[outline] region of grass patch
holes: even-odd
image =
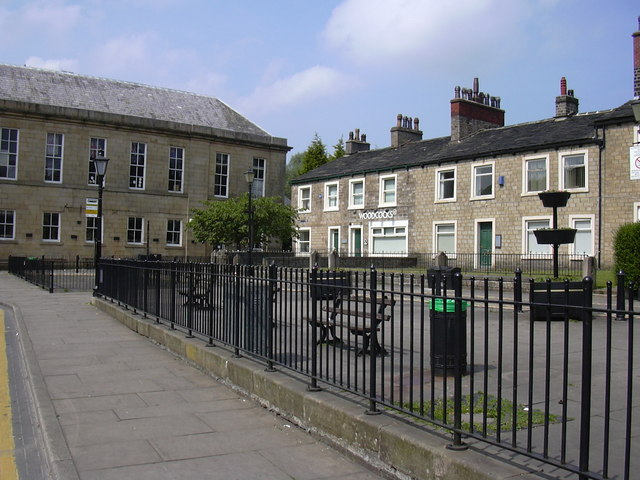
[[[473,431],[484,431],[483,416],[486,403],[487,433],[495,434],[499,427],[501,431],[511,431],[514,427],[518,430],[527,428],[529,424],[529,416],[531,416],[531,426],[540,426],[545,424],[545,415],[543,411],[534,409],[530,412],[524,404],[518,404],[514,415],[514,404],[509,400],[502,398],[500,408],[500,422],[498,426],[498,397],[478,392],[472,395],[464,395],[462,401],[462,430],[472,431],[470,415],[473,403]],[[433,418],[444,423],[445,402],[441,399],[437,399],[433,406]],[[447,423],[453,424],[454,401],[450,398],[446,403]],[[420,402],[411,403],[405,402],[402,406],[405,410],[420,411]],[[432,405],[429,400],[423,403],[423,411],[426,416],[432,416]],[[548,418],[549,423],[560,423],[560,416],[551,413]]]

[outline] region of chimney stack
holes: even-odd
[[[423,133],[419,128],[419,119],[405,116],[398,114],[397,117],[397,122],[396,126],[391,128],[391,147],[395,148],[409,142],[418,141],[422,140]]]
[[[575,98],[573,90],[567,90],[566,78],[562,76],[560,84],[560,96],[556,97],[555,104],[556,102],[556,108],[555,117],[566,117],[574,115],[578,113],[578,108],[579,102],[577,98]]]
[[[638,19],[639,26],[638,31],[632,34],[633,40],[634,69],[634,98],[640,98],[640,16]]]
[[[474,78],[473,85],[473,89],[467,89],[456,86],[454,90],[454,99],[451,100],[451,141],[459,141],[481,130],[504,126],[504,110],[500,109],[501,97],[494,97],[486,93],[479,91],[479,83],[478,78]]]
[[[349,155],[357,153],[361,151],[370,151],[370,144],[366,140],[366,135],[364,134],[360,135],[360,131],[357,127],[354,134],[354,130],[349,132],[349,138],[345,144],[345,154]]]

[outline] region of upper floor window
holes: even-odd
[[[390,176],[385,176],[380,178],[379,205],[382,206],[396,206],[396,175],[392,175]]]
[[[298,188],[298,207],[299,211],[303,212],[307,212],[311,211],[311,186],[302,186]]]
[[[15,211],[11,210],[0,210],[0,240],[13,240],[15,237]]]
[[[42,241],[60,241],[60,213],[53,213],[45,212],[43,215],[43,226]]]
[[[97,174],[94,162],[95,158],[100,157],[106,157],[106,139],[102,138],[91,138],[90,141],[89,162],[88,175],[88,185],[97,185]]]
[[[255,197],[261,197],[265,195],[264,188],[266,163],[265,159],[261,158],[254,158],[253,162],[254,180],[252,186],[252,192]]]
[[[229,162],[229,155],[225,153],[216,153],[216,159],[214,181],[214,196],[219,197],[228,197],[228,184]]]
[[[349,181],[349,208],[364,208],[364,179],[355,179]]]
[[[128,243],[139,244],[143,244],[144,224],[144,219],[141,217],[128,217],[127,240]]]
[[[167,228],[166,241],[167,245],[172,246],[181,246],[182,230],[182,221],[178,219],[169,219],[167,223]]]
[[[168,191],[173,192],[182,192],[183,188],[184,153],[184,148],[180,147],[170,147],[169,156],[169,168]]]
[[[6,128],[0,128],[0,179],[10,179],[15,180],[17,176],[18,146],[18,129]]]
[[[337,182],[325,184],[325,193],[324,210],[339,210],[339,185]]]
[[[146,152],[146,143],[132,142],[131,147],[129,188],[136,189],[144,189],[145,168]]]
[[[62,179],[63,153],[63,134],[51,133],[47,133],[45,163],[45,173],[44,178],[45,182],[61,183]]]
[[[439,201],[455,200],[456,196],[456,168],[449,168],[436,171],[436,175],[437,195],[436,200]]]
[[[494,166],[492,162],[491,164],[475,165],[473,167],[473,198],[493,197],[493,183],[494,171],[493,173]]]
[[[585,190],[588,188],[587,181],[587,161],[585,153],[572,154],[562,155],[560,163],[561,175],[561,189],[565,190],[578,189]]]
[[[546,156],[541,158],[537,158],[525,159],[525,189],[524,193],[533,193],[548,190],[547,169],[547,160]]]

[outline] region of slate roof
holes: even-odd
[[[269,137],[268,133],[218,99],[186,92],[120,81],[49,70],[0,64],[0,99],[59,107],[63,107],[174,122],[190,125],[215,128],[242,133]]]
[[[398,147],[393,147],[361,152],[340,158],[294,179],[292,183],[298,184],[347,176],[355,176],[371,172],[390,171],[404,168],[491,157],[498,155],[538,150],[548,148],[593,144],[599,142],[594,136],[596,123],[616,121],[626,121],[633,117],[630,105],[626,104],[618,108],[602,112],[579,114],[570,117],[554,118],[533,122],[483,130],[476,133],[458,142],[451,142],[449,136],[407,143]]]

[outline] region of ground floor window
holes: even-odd
[[[15,237],[15,211],[11,210],[0,210],[0,239],[7,240],[13,240]]]
[[[182,220],[172,219],[167,220],[167,228],[166,241],[167,245],[174,246],[181,246]]]
[[[573,217],[571,220],[571,227],[577,230],[573,246],[572,247],[572,253],[579,255],[585,255],[592,256],[594,251],[593,240],[593,219],[589,217]]]
[[[535,230],[545,228],[550,228],[550,219],[546,218],[540,218],[536,219],[524,219],[524,226],[525,232],[524,237],[525,243],[524,248],[524,252],[528,254],[549,254],[551,251],[549,245],[543,244],[538,244],[534,232]]]
[[[456,252],[456,241],[455,237],[456,233],[456,226],[454,222],[449,222],[445,223],[436,223],[434,226],[434,237],[435,253],[443,252],[448,254],[452,254]]]
[[[43,241],[59,241],[60,237],[60,214],[58,213],[45,212],[43,216],[43,230],[42,237]]]
[[[306,254],[310,253],[310,229],[299,229],[299,236],[297,240],[297,249],[298,253]]]
[[[128,221],[127,238],[127,243],[139,244],[143,243],[143,226],[144,222],[142,217],[129,217]]]
[[[398,254],[407,255],[407,222],[391,222],[373,222],[370,226],[371,246],[370,253],[374,255],[382,255],[389,254],[394,255]]]
[[[98,217],[86,217],[86,225],[85,236],[86,242],[94,243],[97,237]],[[104,230],[102,228],[102,233]]]

